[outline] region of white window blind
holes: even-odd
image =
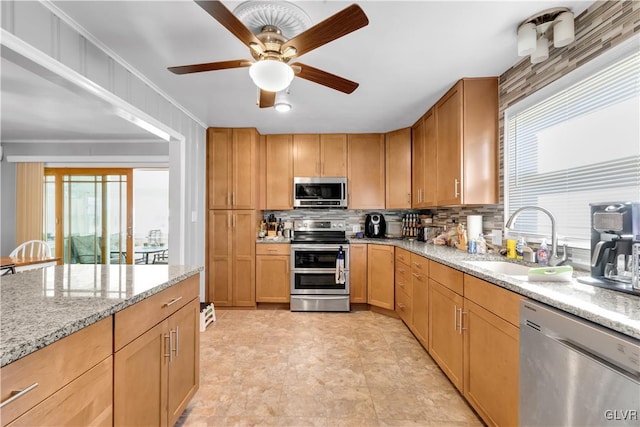
[[[640,52],[636,51],[622,59],[534,105],[507,116],[507,131],[505,159],[505,209],[507,217],[520,207],[533,204],[548,209],[556,217],[558,236],[571,246],[588,248],[590,235],[590,202],[640,201]],[[551,233],[550,221],[545,215],[536,211],[522,212],[515,224],[516,233],[532,237],[549,237]]]

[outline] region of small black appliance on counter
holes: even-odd
[[[384,238],[386,231],[386,223],[383,215],[379,213],[366,214],[365,225],[365,236],[368,238]]]

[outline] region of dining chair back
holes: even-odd
[[[47,242],[40,240],[31,240],[21,244],[12,251],[9,255],[10,257],[23,258],[51,258],[51,250]]]

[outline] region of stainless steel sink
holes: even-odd
[[[522,276],[527,277],[530,267],[528,266],[513,263],[502,261],[466,261],[468,264],[500,274],[512,276]]]

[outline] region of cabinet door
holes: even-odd
[[[368,269],[367,273],[368,281],[368,303],[372,305],[391,310],[395,309],[394,292],[394,247],[381,245],[368,245],[367,250],[368,258],[367,263]]]
[[[112,426],[113,420],[113,406],[112,401],[113,385],[112,381],[113,375],[113,360],[111,355],[100,363],[9,424],[9,426],[42,426],[46,425],[57,426]]]
[[[207,169],[208,209],[231,209],[232,156],[233,129],[225,128],[207,128]]]
[[[348,136],[348,186],[349,200],[348,205],[349,209],[384,209],[385,203],[385,181],[384,140],[382,134],[356,134]]]
[[[461,203],[461,169],[462,159],[461,154],[463,123],[463,92],[462,80],[438,101],[435,107],[437,159],[437,181],[436,196],[438,205],[457,205]]]
[[[169,317],[169,333],[173,335],[170,342],[173,346],[170,350],[172,354],[169,365],[168,380],[168,395],[167,399],[168,409],[168,425],[173,426],[178,419],[197,390],[199,385],[199,306],[199,299],[195,299]]]
[[[386,154],[385,158],[386,164],[386,209],[411,209],[411,128],[402,129],[386,134],[385,139],[385,144]]]
[[[257,150],[257,133],[255,129],[251,128],[233,129],[233,181],[231,197],[231,201],[233,209],[254,209],[256,205],[257,195],[256,196]]]
[[[424,187],[425,178],[424,180],[425,171],[424,164],[425,155],[424,118],[420,118],[414,125],[412,129],[412,208],[418,208],[423,207]]]
[[[293,147],[291,135],[267,135],[266,142],[266,154],[267,158],[266,171],[266,208],[269,210],[282,210],[293,209]]]
[[[429,324],[428,319],[429,312],[428,301],[428,276],[419,271],[416,271],[412,273],[411,285],[413,289],[412,306],[412,315],[411,324],[416,337],[422,342],[425,347],[428,347],[428,328]]]
[[[167,378],[169,363],[169,334],[168,321],[165,320],[136,339],[114,354],[114,426],[134,425],[139,426],[167,426]]]
[[[255,251],[256,229],[255,211],[233,211],[232,225],[233,229],[233,277],[232,281],[233,293],[233,306],[255,306]]]
[[[213,301],[216,305],[225,306],[231,306],[233,303],[232,288],[232,272],[233,256],[232,252],[233,244],[231,231],[232,211],[228,210],[210,210],[208,221],[208,253],[207,272],[208,300]]]
[[[463,338],[461,326],[461,311],[463,307],[463,298],[436,281],[429,279],[429,330],[428,334],[429,344],[429,353],[459,391],[463,391]]]
[[[343,177],[347,176],[347,134],[322,134],[320,137],[320,153],[321,175],[325,177]]]
[[[367,303],[367,244],[351,244],[349,247],[349,251],[350,299],[351,303]]]
[[[256,258],[256,302],[281,303],[288,303],[290,300],[290,256],[280,255],[258,255]]]
[[[293,177],[319,177],[321,173],[320,142],[320,137],[316,134],[297,134],[293,136]]]
[[[437,206],[436,194],[437,182],[437,166],[436,129],[435,116],[432,108],[424,117],[423,159],[422,164],[423,174],[422,178],[423,180],[422,185],[423,191],[421,197],[421,207],[430,207]]]
[[[465,322],[465,361],[464,395],[488,425],[501,426],[513,426],[518,424],[519,382],[519,329],[515,326],[470,301],[465,299],[464,303],[466,315]]]

